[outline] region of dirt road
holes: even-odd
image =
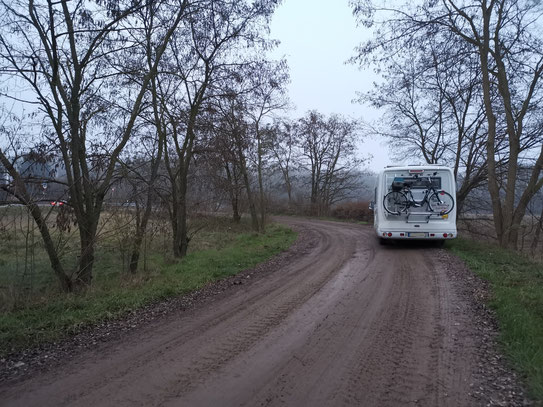
[[[112,344],[106,344],[42,375],[14,383],[6,383],[0,390],[0,404],[23,406],[276,406],[280,405],[295,406],[465,406],[486,404],[490,396],[483,400],[473,396],[487,386],[481,376],[481,334],[474,325],[478,320],[448,270],[450,256],[443,250],[418,246],[379,246],[370,228],[358,225],[284,218],[286,222],[301,230],[305,241],[298,253],[291,254],[288,264],[253,281],[241,284],[227,294],[189,312],[180,312]]]

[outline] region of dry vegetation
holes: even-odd
[[[519,236],[518,252],[519,252],[539,262],[543,262],[543,224],[540,218],[535,216],[530,215],[525,217],[521,225]],[[458,227],[459,235],[475,240],[497,244],[497,240],[492,215],[476,215],[478,216],[463,215],[458,220]]]
[[[59,295],[58,283],[51,271],[49,262],[36,226],[25,207],[12,205],[0,207],[0,239],[3,243],[3,249],[0,253],[0,309],[4,311],[14,310]],[[142,245],[141,266],[138,275],[129,272],[129,263],[135,226],[135,209],[128,207],[114,207],[106,210],[102,215],[98,236],[96,260],[96,272],[93,283],[95,289],[108,285],[118,285],[136,283],[160,272],[164,265],[176,263],[171,254],[171,230],[166,216],[160,212],[153,213]],[[229,219],[222,217],[195,215],[190,220],[191,245],[189,253],[212,249],[221,249],[232,243],[240,233],[248,232],[250,228],[247,222],[234,223]],[[77,229],[66,208],[49,208],[47,220],[63,261],[72,266],[73,272],[77,269],[78,242]]]
[[[331,211],[331,215],[336,218],[344,220],[355,220],[361,222],[368,223],[373,222],[373,212],[369,208],[369,201],[355,201],[351,202],[347,202],[336,205]]]

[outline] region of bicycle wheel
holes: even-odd
[[[394,215],[399,215],[403,212],[406,212],[408,205],[408,200],[404,193],[393,191],[384,196],[384,207],[387,212]]]
[[[437,212],[442,215],[448,214],[453,210],[454,206],[454,199],[451,194],[450,194],[445,191],[437,191],[429,197],[428,203],[429,207],[433,212]]]

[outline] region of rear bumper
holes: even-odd
[[[457,237],[457,230],[455,229],[444,228],[439,230],[427,230],[415,231],[411,230],[385,229],[376,229],[376,233],[378,237],[385,239],[395,239],[418,240],[448,240],[453,239]]]

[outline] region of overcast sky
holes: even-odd
[[[291,82],[289,86],[290,99],[297,109],[292,113],[292,117],[299,117],[309,110],[315,109],[326,114],[337,113],[354,118],[361,118],[367,121],[378,119],[379,113],[358,103],[352,103],[357,91],[369,90],[375,77],[371,70],[363,71],[346,62],[354,53],[353,49],[370,33],[364,27],[357,27],[347,0],[284,0],[274,15],[271,26],[271,37],[282,41],[274,56],[286,56],[290,68]],[[377,170],[390,163],[388,151],[382,140],[364,140],[361,151],[371,152],[373,158],[369,165],[370,169]]]

